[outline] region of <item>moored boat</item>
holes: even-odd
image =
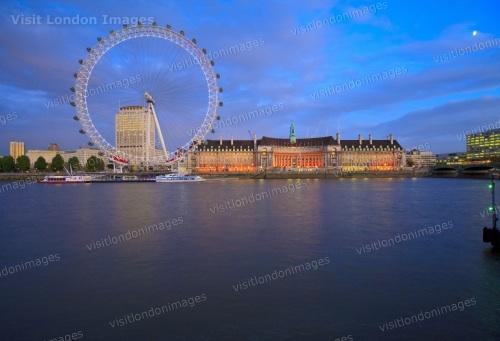
[[[50,176],[45,176],[41,181],[40,179],[39,183],[50,184],[64,184],[85,183],[90,183],[92,179],[92,177],[91,176],[83,175],[70,175],[66,176],[60,175],[62,176],[56,175],[48,175]]]

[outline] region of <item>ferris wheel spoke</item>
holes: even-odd
[[[188,93],[188,90],[206,89],[206,84],[185,84],[169,83],[171,84],[166,84],[160,89],[159,90],[164,94],[176,94]]]

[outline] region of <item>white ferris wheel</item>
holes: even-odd
[[[109,36],[97,38],[97,44],[91,48],[87,48],[87,56],[83,59],[79,60],[80,68],[74,75],[76,81],[71,90],[74,94],[74,100],[70,104],[76,108],[75,120],[80,122],[81,126],[80,133],[87,135],[90,141],[88,145],[94,145],[102,151],[109,159],[118,164],[127,165],[132,160],[146,164],[172,164],[185,156],[187,152],[193,149],[204,140],[207,134],[214,132],[214,122],[219,119],[218,108],[223,105],[219,100],[219,94],[223,89],[218,87],[217,80],[221,77],[214,70],[214,61],[210,59],[205,49],[198,47],[196,39],[188,39],[183,31],[175,32],[170,25],[160,26],[155,23],[149,24],[139,23],[133,26],[125,25],[119,31],[110,31]],[[205,100],[203,118],[181,144],[172,149],[168,150],[160,124],[155,106],[155,100],[158,100],[158,95],[154,97],[145,90],[143,94],[149,114],[148,121],[151,117],[155,124],[147,124],[148,129],[154,127],[160,143],[159,153],[147,153],[143,155],[131,155],[107,140],[96,127],[95,123],[92,119],[94,114],[88,104],[88,96],[89,84],[94,70],[104,56],[115,47],[127,41],[143,39],[144,38],[152,38],[161,39],[175,45],[185,51],[194,61],[193,65],[201,70],[203,77],[202,83],[206,84],[203,96]],[[151,136],[148,130],[147,139]]]

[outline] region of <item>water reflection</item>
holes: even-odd
[[[0,279],[0,290],[10,293],[3,296],[4,336],[13,339],[31,339],[60,334],[81,326],[89,339],[166,339],[231,339],[248,340],[330,339],[334,336],[352,334],[355,339],[394,339],[417,340],[448,337],[486,339],[498,336],[500,323],[499,300],[500,256],[491,254],[487,245],[481,243],[481,229],[485,221],[479,214],[487,200],[480,181],[453,179],[344,179],[340,180],[305,180],[303,188],[272,194],[268,198],[214,212],[217,204],[265,193],[294,184],[296,180],[251,180],[209,181],[198,184],[108,184],[62,187],[34,186],[12,194],[0,209],[0,253],[3,265],[58,251],[62,254],[61,264]],[[106,322],[124,314],[203,292],[207,294],[207,303],[195,309],[121,329],[110,328]],[[383,321],[472,296],[477,297],[478,305],[472,309],[385,334],[376,327]],[[240,294],[233,290],[232,285],[248,278],[323,257],[329,257],[332,263],[327,267],[263,285]],[[169,230],[152,232],[136,239],[90,252],[85,245],[91,241],[164,221],[177,216],[183,217],[183,223]],[[453,229],[364,254],[355,252],[361,245],[453,219]]]

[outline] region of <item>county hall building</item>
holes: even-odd
[[[397,171],[401,169],[404,164],[404,150],[391,134],[387,139],[379,140],[372,139],[371,134],[367,139],[363,139],[360,134],[356,140],[342,140],[340,135],[308,138],[296,138],[294,124],[291,124],[289,138],[281,138],[263,137],[259,140],[254,136],[254,140],[207,140],[202,143],[193,151],[188,154],[184,164],[188,171],[201,174],[216,173],[258,173],[263,171],[326,170],[339,170],[343,172],[372,172]]]

